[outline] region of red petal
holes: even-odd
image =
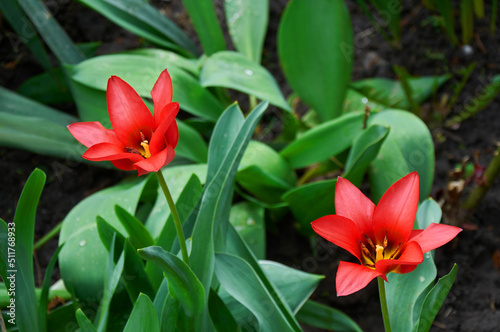
[[[311,223],[313,230],[318,234],[327,240],[348,251],[360,260],[361,254],[361,246],[360,248],[361,235],[357,226],[353,221],[344,217],[336,215],[327,215],[316,220]]]
[[[423,253],[421,247],[415,242],[408,242],[403,252],[398,259],[388,259],[377,261],[375,266],[376,270],[381,273],[386,274],[390,272],[396,272],[402,266],[410,266],[417,265],[423,262]]]
[[[70,132],[79,142],[88,147],[100,143],[109,143],[118,145],[122,144],[117,137],[113,130],[109,130],[103,127],[101,123],[97,122],[81,122],[77,123],[74,123],[67,126]]]
[[[410,241],[418,243],[422,249],[423,253],[424,253],[437,248],[447,243],[457,236],[462,230],[461,228],[453,226],[433,223],[431,223],[426,229],[410,238]]]
[[[116,76],[112,76],[108,81],[107,90],[107,102],[110,121],[117,136],[126,146],[135,147],[139,145],[141,141],[140,131],[147,137],[150,137],[152,131],[155,127],[153,117],[141,98],[133,88],[120,78]]]
[[[128,159],[121,159],[117,160],[113,160],[111,161],[113,165],[117,168],[122,170],[129,171],[135,170],[135,167],[134,167],[132,162]]]
[[[168,147],[156,155],[152,155],[149,159],[144,159],[134,164],[134,166],[137,170],[139,176],[146,174],[150,172],[156,172],[160,170],[164,166],[172,161],[175,155],[174,149],[170,145]]]
[[[418,205],[419,193],[419,180],[417,172],[413,172],[404,177],[392,185],[383,196],[375,209],[373,219],[373,227],[378,244],[382,242],[387,233],[389,239],[395,242],[406,243],[411,234],[415,218]]]
[[[159,124],[158,117],[160,113],[164,108],[166,106],[172,101],[172,83],[171,78],[166,68],[160,75],[155,84],[151,92],[151,94],[154,104],[154,118],[156,123]]]
[[[372,219],[375,208],[375,204],[368,199],[359,189],[346,179],[339,177],[337,181],[335,192],[335,204],[336,214],[347,218],[356,223],[361,233],[368,235],[371,239],[373,236],[373,228]]]
[[[336,282],[337,296],[344,296],[349,295],[358,291],[364,288],[371,281],[376,277],[380,277],[386,281],[388,280],[385,275],[375,270],[369,268],[362,265],[341,261],[339,265],[336,277]]]
[[[168,129],[166,134],[167,142],[168,140],[168,145],[172,146],[174,149],[177,145],[179,137],[179,133],[177,123],[175,120]]]
[[[153,135],[150,142],[150,149],[152,154],[158,153],[164,149],[167,145],[171,145],[175,148],[177,144],[178,136],[178,132],[177,125],[171,129],[173,123],[175,123],[175,117],[179,110],[179,104],[177,103],[168,104],[162,111],[162,114],[159,119],[162,121],[158,123],[158,126]],[[171,139],[176,142],[170,142],[168,134],[169,134],[169,130],[177,130],[177,137],[176,139],[174,133],[170,133]]]
[[[82,157],[89,160],[96,161],[111,160],[128,159],[133,162],[137,162],[144,159],[143,157],[137,154],[131,153],[127,153],[123,152],[123,148],[109,143],[100,143],[90,147],[83,155]]]

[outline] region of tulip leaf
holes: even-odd
[[[216,15],[213,1],[209,0],[182,0],[183,5],[188,13],[198,36],[203,47],[205,54],[210,55],[219,51],[226,49],[226,46],[223,34]]]
[[[292,168],[302,168],[327,159],[343,151],[349,147],[357,136],[361,133],[363,124],[363,113],[347,113],[335,119],[328,121],[309,130],[296,139],[282,150],[280,151],[280,155],[290,162]]]
[[[336,309],[332,308],[311,300],[307,300],[296,315],[296,316],[299,321],[310,326],[326,330],[345,331],[362,332],[362,329],[348,316],[344,313]]]
[[[199,53],[195,45],[183,31],[165,16],[147,2],[139,0],[78,0],[103,15],[118,25],[135,34],[157,45],[183,53],[198,55]]]
[[[142,258],[160,265],[163,270],[168,281],[169,294],[181,304],[186,314],[191,317],[197,313],[200,313],[203,309],[205,296],[205,292],[203,286],[188,265],[176,256],[168,252],[157,246],[153,246],[137,250],[139,254]]]
[[[238,257],[220,253],[215,255],[215,273],[221,284],[221,287],[256,316],[261,330],[266,331],[291,331],[300,330],[290,324],[281,312],[276,302],[250,265],[242,259]]]
[[[347,91],[344,103],[343,109],[344,113],[349,112],[364,111],[368,107],[372,111],[379,111],[383,110],[388,107],[382,104],[381,104],[351,88],[350,87]]]
[[[59,253],[63,246],[59,246],[56,250],[48,264],[45,272],[41,290],[39,298],[38,307],[38,318],[39,326],[43,327],[44,332],[46,329],[47,318],[49,295],[49,289],[52,279],[52,273],[57,261]]]
[[[260,200],[272,204],[280,202],[280,196],[287,190],[292,188],[296,182],[296,176],[293,170],[286,160],[266,144],[251,140],[246,150],[241,161],[236,178],[237,183],[247,191],[255,196]]]
[[[238,331],[238,325],[231,313],[224,302],[221,299],[217,293],[211,289],[210,292],[208,305],[211,319],[215,327],[218,332],[229,332]]]
[[[313,235],[314,233],[310,225],[311,222],[325,215],[334,214],[335,210],[334,204],[335,188],[337,179],[314,182],[294,188],[288,191],[282,196],[282,200],[287,203],[299,224],[298,229],[302,234]]]
[[[356,186],[360,185],[363,179],[364,175],[370,164],[376,157],[383,143],[389,132],[389,128],[378,125],[372,125],[362,132],[354,141],[345,165],[344,173],[344,177]]]
[[[266,250],[265,233],[264,208],[256,203],[245,201],[236,204],[232,206],[230,211],[229,220],[240,236],[252,251],[255,256],[259,259],[264,259]]]
[[[225,15],[228,28],[231,39],[237,50],[256,63],[260,63],[265,35],[267,28],[269,16],[269,0],[245,0],[237,1],[225,0],[224,5]]]
[[[134,306],[123,332],[160,332],[159,322],[156,311],[151,300],[148,296],[144,294],[140,294]]]
[[[376,124],[392,128],[383,143],[377,156],[370,166],[370,179],[373,200],[377,202],[391,185],[404,176],[413,171],[417,171],[420,179],[420,200],[427,198],[430,193],[432,185],[434,173],[434,150],[432,138],[428,128],[419,118],[409,112],[398,110],[386,110],[370,117],[367,124],[372,125]]]
[[[126,231],[130,240],[132,245],[137,249],[153,245],[154,241],[151,235],[145,227],[143,223],[119,205],[115,205],[115,213],[118,219]]]
[[[219,86],[237,90],[257,97],[263,100],[267,100],[272,104],[288,111],[292,110],[284,98],[279,87],[274,78],[267,70],[259,64],[252,61],[242,54],[231,51],[223,51],[214,54],[207,59],[200,74],[200,84],[205,87]]]
[[[15,251],[15,263],[8,262],[7,267],[7,276],[15,275],[15,299],[17,304],[16,309],[16,317],[17,327],[22,331],[38,331],[39,325],[37,318],[37,303],[36,299],[33,266],[33,249],[36,209],[45,183],[46,177],[45,173],[39,169],[35,169],[29,177],[23,189],[17,205],[14,220],[16,230],[14,247]]]
[[[430,330],[432,323],[448,294],[455,280],[457,272],[457,266],[455,263],[449,274],[444,276],[438,280],[437,284],[429,291],[422,305],[420,313],[416,318],[418,319],[412,331],[417,332],[425,332]]]
[[[84,312],[83,312],[81,308],[78,308],[76,312],[76,316],[78,324],[82,332],[97,332],[97,330],[93,325],[91,321],[87,318]]]
[[[150,56],[130,54],[117,54],[113,55],[104,55],[87,60],[73,67],[71,71],[71,78],[75,82],[93,90],[106,91],[108,79],[113,75],[118,76],[132,86],[141,97],[150,98],[150,93],[161,71],[167,68],[171,76],[173,88],[173,101],[179,102],[181,108],[192,114],[214,122],[218,119],[223,110],[221,103],[206,89],[202,87],[196,79],[183,69],[176,65],[175,61],[167,61],[159,56]],[[101,114],[88,113],[82,114],[83,109],[79,106],[80,117],[86,121],[98,121],[108,117],[104,114],[105,108],[101,110]],[[84,103],[90,102],[86,97],[82,96]],[[78,104],[79,95],[75,95],[75,100]]]
[[[355,81],[351,83],[350,87],[356,91],[363,95],[371,101],[384,105],[389,108],[395,108],[409,110],[410,105],[401,82],[384,78],[372,78]],[[452,76],[448,75],[434,76],[414,77],[407,80],[411,90],[412,99],[418,104],[422,103],[427,99],[443,84]]]
[[[139,55],[150,57],[155,59],[158,61],[162,61],[168,63],[174,63],[178,67],[192,74],[193,76],[198,77],[200,73],[201,69],[201,64],[203,58],[198,59],[194,59],[186,58],[174,52],[161,49],[151,48],[139,48],[137,49],[128,50],[122,53],[124,54]]]
[[[8,232],[9,234],[8,228],[9,228],[7,224],[4,220],[0,218],[0,277],[6,286],[8,281],[7,278],[8,254],[8,242],[9,244],[8,237],[9,239]]]
[[[184,157],[199,164],[206,163],[208,154],[208,149],[207,145],[200,134],[194,129],[192,127],[181,121],[177,121],[179,131],[179,135],[182,139],[180,140],[175,150],[177,155]]]
[[[69,87],[66,82],[66,77],[62,68],[55,68],[50,71],[47,71],[41,74],[31,77],[23,82],[16,91],[18,93],[41,103],[48,104],[53,104],[72,103],[73,99]]]
[[[317,0],[313,1],[303,0],[291,0],[285,10],[281,19],[278,34],[278,53],[281,65],[288,82],[292,88],[306,104],[318,112],[322,121],[334,119],[341,114],[344,99],[351,76],[354,50],[353,43],[353,35],[350,18],[346,5],[343,1]]]

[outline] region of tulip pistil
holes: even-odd
[[[151,154],[149,149],[149,145],[147,140],[144,140],[140,143],[144,150],[144,153],[142,153],[142,156],[147,159],[147,158],[151,157]]]

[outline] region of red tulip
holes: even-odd
[[[340,261],[336,278],[337,296],[349,295],[362,289],[374,278],[379,277],[387,282],[387,274],[391,272],[403,274],[413,271],[424,259],[423,254],[445,244],[454,238],[462,230],[457,227],[433,223],[424,230],[412,230],[418,206],[419,190],[419,180],[417,172],[413,172],[399,180],[388,189],[376,207],[358,188],[345,179],[339,178],[336,185],[335,196],[336,215],[328,215],[313,221],[311,225],[315,232],[327,240],[347,250],[359,260],[360,264]]]
[[[117,168],[124,170],[137,170],[139,176],[151,172],[156,172],[173,160],[175,154],[174,150],[178,141],[178,129],[175,117],[179,110],[179,104],[172,101],[172,83],[168,71],[164,70],[160,75],[151,92],[154,105],[154,117],[141,98],[131,86],[117,76],[113,76],[108,80],[107,91],[107,98],[108,112],[113,130],[105,129],[100,122],[85,122],[75,123],[68,126],[69,131],[79,142],[88,147],[87,151],[83,154],[83,158],[94,161],[110,160]]]

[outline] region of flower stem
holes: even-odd
[[[189,259],[186,246],[185,239],[182,227],[178,213],[166,182],[161,170],[156,172],[157,177],[160,185],[163,191],[170,209],[173,219],[179,241],[182,254],[183,260],[189,266]]]
[[[40,248],[53,238],[59,234],[62,226],[62,222],[61,220],[52,230],[51,228],[50,232],[45,235],[39,240],[34,244],[33,250],[37,250]]]
[[[380,300],[383,319],[384,324],[386,332],[391,332],[392,330],[391,329],[389,317],[388,309],[387,305],[384,280],[380,278],[377,278],[379,290],[379,294]]]

